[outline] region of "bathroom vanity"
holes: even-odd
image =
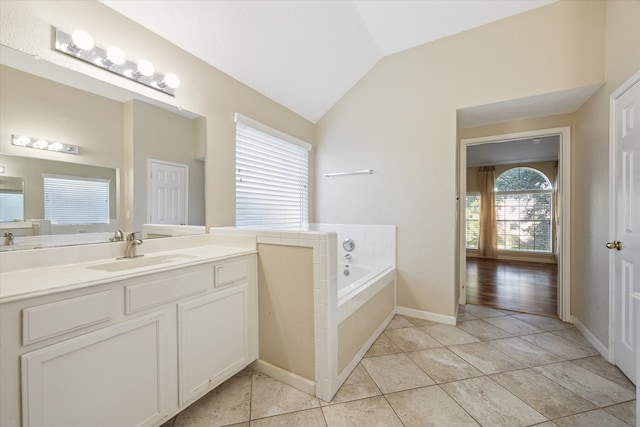
[[[7,270],[4,265],[0,274],[0,425],[7,427],[70,426],[158,426],[257,359],[257,273],[255,243],[243,247],[214,245],[208,235],[163,239],[162,243],[148,242],[151,247],[144,257],[120,260],[111,257],[38,268]],[[44,251],[30,251],[33,257],[47,255]],[[168,249],[177,238],[178,249]]]

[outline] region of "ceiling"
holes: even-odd
[[[467,167],[488,166],[510,164],[517,164],[558,160],[559,140],[559,135],[550,135],[552,136],[529,138],[512,141],[508,141],[497,143],[489,143],[477,145],[472,145],[467,147]]]
[[[414,0],[410,1],[398,0],[357,1],[349,0],[265,1],[236,1],[222,0],[192,1],[158,0],[151,2],[144,0],[100,0],[106,5],[273,100],[315,123],[383,57],[450,35],[552,3],[557,0]]]

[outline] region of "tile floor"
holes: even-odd
[[[461,310],[457,327],[397,315],[370,349],[331,402],[322,401],[248,368],[202,398],[162,427],[249,426],[253,427],[278,426],[489,426],[627,426],[635,423],[635,387],[616,367],[607,363],[573,326],[551,318],[468,305]]]

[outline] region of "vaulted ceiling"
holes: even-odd
[[[108,6],[271,99],[315,123],[383,57],[441,38],[551,3],[556,0],[434,0],[392,1],[384,0],[354,1],[350,0],[262,1],[235,1],[223,0],[177,1],[101,0]]]

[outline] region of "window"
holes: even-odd
[[[52,175],[45,174],[44,179],[44,199],[45,219],[50,220],[52,224],[109,224],[109,194],[110,180],[89,178]]]
[[[311,145],[270,128],[249,118],[236,114],[236,227],[243,227],[278,229],[303,229],[308,226],[308,156]]]
[[[466,248],[471,249],[477,249],[478,247],[479,228],[480,210],[480,195],[466,195]]]
[[[495,189],[498,244],[498,249],[507,250],[551,252],[552,248],[552,186],[545,175],[534,169],[522,167],[518,167],[506,171],[496,179]]]

